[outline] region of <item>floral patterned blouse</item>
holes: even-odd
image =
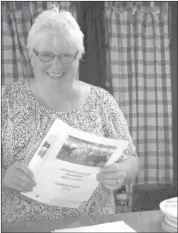
[[[15,162],[19,162],[23,164],[28,165],[33,155],[37,149],[49,126],[53,120],[53,116],[55,115],[62,120],[71,126],[78,129],[101,136],[116,139],[124,139],[130,141],[129,145],[120,158],[121,161],[133,154],[135,148],[132,142],[125,119],[115,100],[108,92],[101,88],[91,85],[90,94],[86,101],[77,109],[70,112],[55,112],[47,109],[38,102],[30,90],[27,79],[22,81],[18,81],[8,86],[3,86],[2,89],[2,167],[7,168]],[[50,219],[67,218],[71,216],[97,215],[106,214],[111,214],[115,212],[115,204],[113,192],[108,190],[101,185],[99,185],[88,202],[84,202],[78,209],[62,208],[43,204],[28,198],[16,191],[11,189],[6,189],[2,190],[2,223],[14,223],[22,221],[30,221],[44,219]]]

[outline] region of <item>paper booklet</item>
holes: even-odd
[[[122,140],[116,140],[98,136],[78,130],[70,126],[59,119],[55,119],[54,123],[53,123],[30,162],[28,166],[33,172],[36,185],[31,192],[25,193],[21,193],[24,195],[35,200],[46,204],[63,207],[72,208],[78,208],[83,201],[88,201],[92,194],[99,184],[96,178],[96,174],[99,173],[102,166],[109,165],[117,161],[123,152],[127,147],[129,142]]]
[[[51,231],[55,233],[56,232],[137,232],[129,226],[123,221],[118,221],[116,222],[112,222],[100,224],[90,226],[78,227],[74,228],[58,229],[54,231]]]

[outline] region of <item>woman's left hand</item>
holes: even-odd
[[[99,174],[97,176],[97,181],[99,182],[105,187],[110,190],[116,190],[122,187],[125,180],[127,176],[127,174],[126,170],[122,164],[116,163],[115,164],[109,165],[103,168]]]

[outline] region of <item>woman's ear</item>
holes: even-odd
[[[30,64],[32,65],[33,68],[33,64],[32,60],[33,54],[31,50],[27,47],[26,48],[27,52],[29,60],[30,60]]]
[[[34,68],[35,61],[33,60],[35,60],[33,54],[32,54],[30,58],[30,61],[33,68]]]

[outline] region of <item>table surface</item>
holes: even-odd
[[[24,222],[16,224],[9,224],[2,226],[2,232],[48,232],[52,231],[56,229],[60,229],[64,228],[84,226],[104,223],[109,222],[120,221],[124,220],[123,221],[137,232],[164,232],[161,227],[161,223],[162,217],[161,211],[157,210],[155,211],[148,211],[136,212],[122,213],[109,215],[105,215],[89,217],[77,217],[79,218],[74,217],[67,220],[44,220],[33,222]]]

